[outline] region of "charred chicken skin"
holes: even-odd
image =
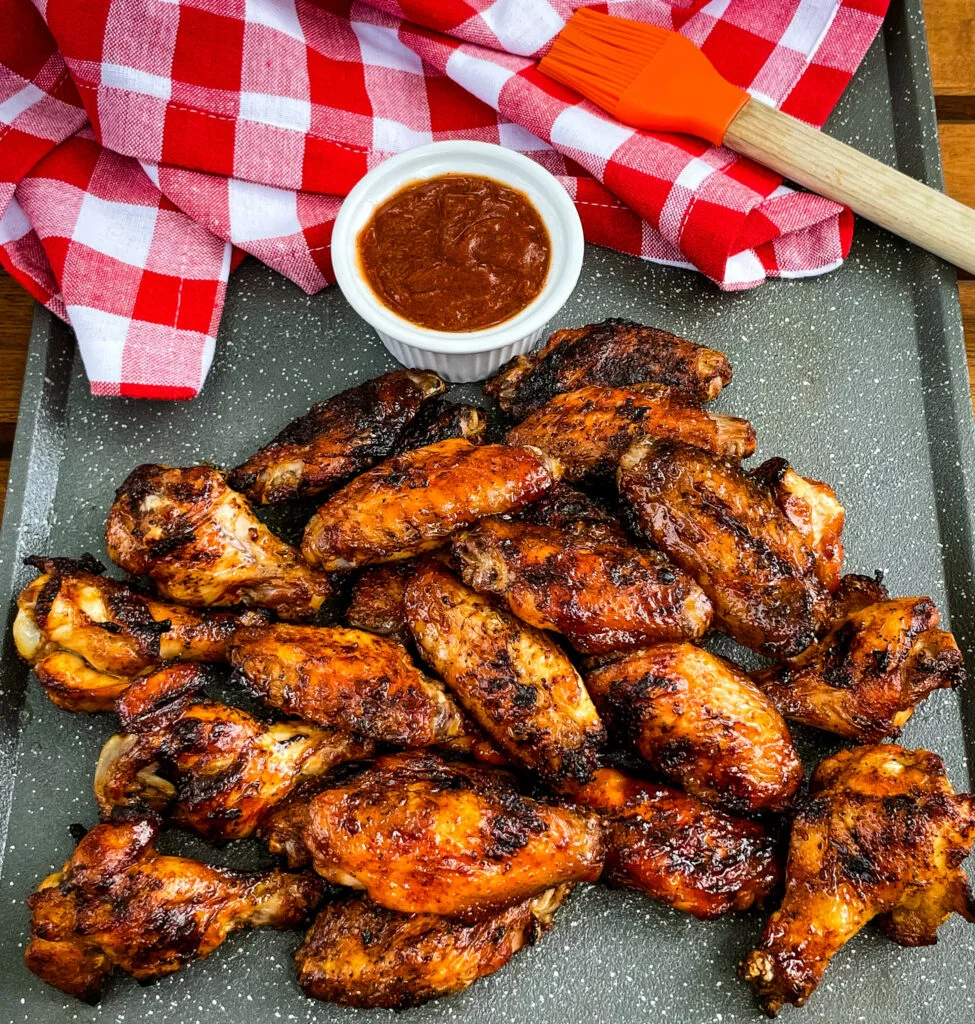
[[[88,1003],[96,1003],[116,966],[144,982],[163,976],[211,953],[232,932],[245,927],[269,926],[288,929],[299,924],[321,899],[323,886],[314,876],[274,872],[254,873],[215,868],[191,859],[159,855],[152,846],[159,827],[155,819],[136,818],[97,826],[84,837],[63,869],[45,879],[28,901],[31,912],[31,939],[24,954],[27,967],[45,982]]]
[[[327,576],[310,568],[295,549],[274,535],[255,516],[246,498],[229,488],[221,472],[205,466],[182,469],[159,465],[143,465],[134,470],[120,487],[107,519],[106,542],[110,557],[133,575],[150,575],[163,597],[196,607],[243,604],[271,609],[282,619],[312,618],[331,591]]]
[[[513,511],[541,497],[558,479],[559,466],[532,448],[501,445],[476,446],[466,439],[454,438],[396,456],[348,483],[320,507],[307,525],[301,550],[310,563],[329,570],[356,568],[370,564],[400,560],[441,546],[455,530],[468,526],[483,516]]]
[[[532,525],[503,517],[490,517],[454,537],[452,549],[464,582],[476,590],[503,598],[517,616],[534,627],[561,632],[580,653],[602,653],[637,648],[663,641],[700,638],[707,631],[711,618],[711,605],[699,586],[658,551],[639,547],[627,540],[591,540],[577,532],[549,526]]]
[[[70,711],[108,711],[133,680],[169,660],[216,662],[226,661],[228,643],[238,628],[262,621],[261,614],[253,612],[235,613],[194,610],[143,595],[126,584],[103,576],[104,567],[89,555],[78,560],[39,557],[26,560],[42,573],[20,593],[13,633],[18,652],[30,663],[52,702]]]
[[[532,445],[560,463],[566,480],[577,483],[596,483],[612,479],[620,459],[634,441],[648,437],[678,440],[709,450],[720,456],[739,460],[752,454],[756,443],[754,430],[746,420],[710,413],[689,402],[671,389],[662,386],[641,390],[591,387],[557,396],[509,431],[506,439],[510,445]]]
[[[802,766],[783,717],[742,671],[726,660],[685,642],[655,646],[619,659],[586,674],[586,686],[609,729],[629,741],[660,774],[702,800],[740,813],[781,812],[790,805],[802,781]]]
[[[959,686],[965,677],[962,655],[951,633],[938,629],[939,613],[929,597],[886,600],[860,607],[838,620],[819,642],[785,664],[752,673],[752,679],[786,717],[863,743],[897,736],[917,706],[936,689]]]
[[[574,536],[590,540],[625,542],[630,538],[619,519],[603,501],[576,489],[561,480],[536,501],[509,517],[529,525],[550,527],[569,532]]]
[[[95,793],[103,819],[108,820],[117,806],[148,807],[171,818],[174,824],[192,829],[211,840],[223,841],[252,835],[266,814],[305,781],[321,777],[341,762],[370,757],[373,744],[303,722],[263,723],[244,711],[196,696],[206,677],[196,666],[181,665],[147,676],[129,688],[118,707],[125,731],[110,738],[104,746],[95,773]]]
[[[666,904],[705,920],[762,904],[781,878],[773,841],[758,823],[727,815],[676,789],[636,779],[612,768],[600,768],[592,781],[572,792],[575,802],[598,813],[603,819],[607,848],[602,880],[609,885],[641,891]]]
[[[394,641],[359,629],[273,624],[239,631],[230,647],[230,662],[250,691],[269,705],[327,728],[352,732],[362,736],[402,746],[423,746],[448,740],[464,733],[464,723],[458,706],[439,682],[428,677],[414,665],[406,649]]]
[[[347,783],[326,789],[311,801],[305,837],[316,870],[330,882],[361,888],[375,902],[402,913],[427,913],[472,920],[519,903],[563,883],[596,880],[602,867],[603,844],[598,818],[581,810],[551,806],[519,795],[510,774],[480,765],[448,762],[424,750],[383,756]]]
[[[785,1002],[802,1006],[820,982],[833,955],[874,917],[891,940],[908,947],[935,943],[938,929],[953,912],[975,921],[975,909],[969,884],[961,865],[975,841],[975,796],[954,793],[939,756],[924,750],[911,751],[895,745],[875,745],[846,750],[822,762],[813,775],[810,796],[794,820],[786,872],[786,892],[780,909],[770,916],[760,944],[742,962],[739,974],[753,986],[763,1010],[772,1017]]]
[[[410,424],[393,454],[424,447],[446,440],[456,438],[466,439],[476,446],[484,442],[488,422],[486,412],[480,407],[439,398],[425,403]]]
[[[466,989],[477,980],[498,971],[524,946],[531,945],[552,926],[554,914],[572,886],[564,885],[470,923],[429,914],[403,914],[382,907],[363,897],[352,896],[330,902],[319,914],[296,955],[298,981],[306,995],[345,1006],[402,1009]]]
[[[399,370],[384,375],[342,392],[324,402],[315,404],[308,413],[292,421],[268,444],[229,474],[230,485],[257,503],[266,504],[319,494],[362,472],[395,452],[410,425],[427,400],[442,393],[447,385],[434,373],[417,370]]]
[[[799,531],[778,507],[769,492],[737,464],[690,446],[669,441],[644,440],[634,444],[621,460],[618,476],[619,489],[641,531],[703,588],[714,608],[714,624],[742,644],[771,657],[792,657],[808,647],[829,618],[829,597],[816,575],[815,557]]]
[[[663,330],[620,319],[610,319],[600,323],[579,328],[556,331],[537,353],[517,357],[485,384],[485,391],[497,399],[502,409],[519,419],[538,409],[556,395],[594,386],[619,388],[644,383],[669,385],[692,401],[707,401],[716,397],[732,378],[731,366],[723,353],[692,343]]]
[[[587,780],[595,768],[597,755],[605,740],[605,730],[573,664],[551,639],[459,581],[437,562],[424,566],[407,585],[405,604],[408,622],[421,654],[456,695],[459,702],[514,765],[524,766],[553,784],[568,779]]]
[[[345,619],[350,626],[391,638],[403,644],[412,643],[412,636],[407,623],[404,603],[406,587],[421,563],[420,558],[367,567],[357,578],[353,584]]]

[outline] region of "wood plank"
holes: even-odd
[[[975,4],[970,0],[924,0],[924,12],[928,37],[932,74],[939,118],[943,119],[962,120],[975,118],[975,61],[972,56],[975,51]]]
[[[33,298],[7,274],[0,269],[0,455],[10,456],[3,448],[12,444],[18,411],[34,304]]]
[[[975,124],[949,123],[940,123],[939,130],[947,191],[950,196],[971,207],[975,207]]]
[[[3,511],[5,502],[6,488],[9,475],[10,463],[10,458],[0,459],[0,522],[2,522]]]
[[[963,323],[965,335],[965,342],[973,404],[975,407],[975,281],[960,281],[959,286],[959,291]]]

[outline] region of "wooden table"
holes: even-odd
[[[975,2],[971,0],[924,0],[948,194],[975,207]],[[31,298],[0,270],[0,515],[2,510],[17,415],[33,306]],[[968,279],[959,282],[970,371],[975,379],[975,280]]]

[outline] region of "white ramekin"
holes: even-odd
[[[374,328],[391,354],[407,367],[432,370],[453,383],[485,379],[514,356],[533,350],[541,337],[547,323],[565,303],[577,283],[582,263],[584,246],[582,226],[574,204],[556,178],[538,164],[519,153],[488,143],[462,140],[435,143],[401,153],[383,162],[360,180],[345,199],[336,218],[331,243],[332,262],[338,285],[354,310]],[[423,328],[403,319],[379,301],[361,272],[356,240],[377,207],[406,184],[448,173],[484,175],[525,193],[539,212],[550,237],[551,255],[549,271],[541,292],[523,311],[499,325],[472,332],[446,332]]]

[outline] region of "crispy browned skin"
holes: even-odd
[[[477,980],[501,969],[522,946],[531,945],[552,926],[554,913],[572,886],[561,886],[507,909],[497,911],[471,924],[431,914],[402,914],[382,907],[363,897],[352,896],[330,902],[319,914],[296,954],[298,981],[306,995],[345,1006],[402,1009],[466,989]]]
[[[954,794],[940,758],[931,752],[881,744],[844,751],[823,761],[813,775],[810,797],[794,820],[786,872],[786,891],[781,908],[770,916],[760,944],[742,962],[739,974],[753,986],[763,1010],[772,1017],[785,1002],[803,1005],[818,985],[833,955],[874,917],[888,936],[905,947],[934,944],[939,926],[954,912],[975,921],[975,905],[961,864],[975,841],[975,796]]]
[[[628,540],[628,535],[616,515],[601,501],[560,481],[541,497],[510,517],[518,521],[537,526],[550,526],[590,540],[623,541]]]
[[[418,561],[412,559],[365,568],[352,585],[349,607],[346,612],[346,620],[351,627],[362,629],[406,643],[413,639],[406,621],[404,601],[406,586],[417,570]]]
[[[410,424],[393,454],[427,446],[450,438],[463,438],[476,445],[484,442],[488,421],[486,411],[474,405],[449,401],[442,397],[425,403]]]
[[[639,890],[668,905],[702,919],[712,919],[730,911],[745,910],[764,901],[781,877],[773,841],[758,823],[725,814],[678,790],[633,778],[613,768],[601,768],[592,781],[573,792],[574,801],[601,814],[606,832],[607,851],[602,880],[613,886]]]
[[[559,631],[582,654],[633,649],[657,642],[702,637],[711,621],[711,605],[699,586],[662,554],[624,539],[613,541],[592,540],[572,531],[523,523],[504,517],[490,517],[454,537],[452,549],[464,582],[476,590],[503,598],[518,617],[537,628]]]
[[[267,704],[320,725],[403,746],[423,746],[461,735],[464,730],[460,710],[438,681],[427,676],[414,665],[406,649],[394,641],[359,629],[273,624],[238,631],[230,647],[230,661],[250,690]]]
[[[417,370],[398,370],[358,385],[313,406],[308,413],[292,421],[268,444],[228,474],[230,485],[256,502],[265,504],[318,494],[362,472],[396,451],[412,421],[428,399],[442,393],[447,385],[434,373]]]
[[[108,739],[96,767],[95,792],[103,820],[108,820],[116,806],[148,807],[169,815],[175,824],[192,829],[212,840],[227,840],[252,835],[263,817],[302,783],[321,777],[341,762],[370,757],[374,744],[298,721],[268,724],[237,708],[196,697],[204,674],[195,666],[183,665],[159,671],[133,684],[124,696],[119,709],[125,731]]]
[[[566,481],[592,483],[612,478],[620,459],[632,443],[640,438],[651,437],[679,440],[730,458],[742,459],[755,451],[755,432],[746,420],[709,413],[666,387],[641,390],[591,387],[557,396],[509,431],[506,440],[511,445],[532,445],[561,463]]]
[[[790,805],[802,781],[802,766],[783,717],[741,670],[731,663],[689,643],[661,644],[613,661],[586,674],[586,686],[610,731],[629,741],[660,774],[702,800],[740,813],[781,812]]]
[[[623,387],[643,383],[657,383],[671,386],[692,400],[705,401],[715,398],[732,377],[731,368],[724,353],[697,345],[663,330],[620,319],[609,320],[579,328],[556,331],[536,354],[517,357],[485,384],[485,391],[495,397],[503,409],[519,419],[543,405],[556,395],[589,386]]]
[[[12,629],[18,652],[30,663],[51,700],[63,709],[75,711],[111,711],[117,698],[135,678],[167,661],[184,660],[207,662],[225,662],[229,640],[239,627],[261,621],[260,614],[200,611],[145,596],[124,583],[102,576],[104,567],[88,554],[79,559],[32,557],[26,561],[42,571],[18,596],[18,613]]]
[[[206,465],[182,469],[159,465],[143,465],[134,470],[118,490],[107,521],[106,542],[109,555],[117,564],[133,574],[150,576],[163,596],[194,607],[242,604],[268,608],[284,619],[312,618],[330,592],[328,577],[307,565],[296,550],[269,531],[256,517],[246,498],[228,487],[222,474]]]
[[[939,613],[929,597],[884,600],[861,608],[838,620],[820,641],[787,663],[752,673],[752,679],[786,717],[863,743],[897,736],[917,706],[936,689],[959,686],[965,677],[962,655],[951,633],[937,629]]]
[[[330,570],[354,568],[370,564],[399,560],[439,547],[450,534],[484,516],[516,510],[542,496],[557,481],[559,467],[532,448],[503,445],[476,446],[466,439],[454,438],[396,456],[350,482],[320,507],[307,525],[301,550],[310,563]]]
[[[384,756],[346,784],[328,788],[312,800],[305,837],[316,870],[329,881],[365,889],[371,899],[390,909],[406,913],[431,913],[470,920],[517,903],[565,882],[596,880],[601,870],[603,851],[601,829],[596,815],[541,803],[519,795],[509,774],[485,766],[446,761],[424,750]]]
[[[24,954],[27,967],[48,984],[89,1003],[97,1002],[115,966],[144,982],[169,973],[212,952],[231,932],[250,926],[295,927],[321,899],[322,885],[314,876],[274,872],[252,873],[211,867],[195,860],[159,855],[151,846],[159,827],[154,820],[137,818],[124,822],[99,825],[87,834],[63,869],[45,879],[28,901],[31,912],[31,939]]]
[[[770,490],[778,506],[802,534],[815,556],[816,575],[829,593],[836,591],[840,583],[844,553],[842,533],[845,522],[845,509],[838,501],[835,491],[828,484],[800,476],[784,459],[774,458],[762,463],[752,474]]]
[[[879,572],[876,576],[871,577],[859,574],[847,574],[842,576],[837,589],[832,596],[831,624],[870,605],[887,601],[890,596],[882,581],[882,576]]]
[[[561,649],[548,637],[460,582],[438,563],[425,565],[408,584],[405,603],[408,621],[421,654],[443,678],[468,713],[515,765],[527,767],[552,783],[572,778],[583,782],[591,776],[599,750],[605,740],[605,730],[575,668]]]
[[[736,463],[677,442],[646,440],[633,444],[620,463],[618,478],[619,490],[642,531],[677,564],[695,578],[714,605],[714,624],[739,642],[770,657],[789,657],[799,653],[811,644],[829,616],[829,598],[816,576],[814,555],[800,533],[777,506],[768,491]]]

